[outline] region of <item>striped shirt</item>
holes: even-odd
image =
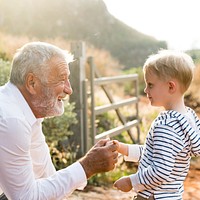
[[[191,156],[196,156],[200,155],[200,121],[195,113],[191,108],[187,108],[188,117],[175,111],[167,111],[161,112],[157,118],[154,121],[147,136],[146,141],[144,146],[138,145],[129,145],[129,157],[125,160],[139,161],[139,164],[137,173],[130,175],[132,185],[135,191],[142,196],[147,198],[153,194],[156,200],[181,200],[184,191],[183,184],[189,169]]]

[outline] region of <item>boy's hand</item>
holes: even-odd
[[[119,144],[120,146],[119,141],[115,140],[109,140],[106,142],[106,146],[113,145],[113,144],[117,146],[117,151],[119,148]]]
[[[125,176],[119,179],[114,183],[114,187],[115,187],[119,190],[120,190],[124,192],[129,192],[132,188],[132,186],[130,178],[131,177]]]
[[[106,146],[115,144],[117,147],[117,149],[116,150],[123,155],[128,156],[128,145],[124,143],[120,142],[117,140],[108,140],[106,144]]]

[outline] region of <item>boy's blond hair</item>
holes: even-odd
[[[157,54],[153,55],[150,56],[146,61],[143,67],[143,69],[144,73],[148,73],[151,72],[156,74],[159,78],[167,81],[171,79],[176,79],[180,84],[182,92],[184,93],[189,87],[193,78],[193,71],[195,66],[193,61],[191,57],[187,54],[183,52],[172,50],[160,50]]]

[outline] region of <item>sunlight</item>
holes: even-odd
[[[159,40],[164,40],[168,42],[169,48],[180,49],[184,50],[192,48],[200,48],[200,27],[198,26],[199,22],[199,0],[162,0],[164,1],[156,0],[139,0],[141,1],[133,0],[120,0],[116,1],[112,0],[104,0],[107,6],[109,12],[117,18],[138,31],[143,33],[154,37]]]

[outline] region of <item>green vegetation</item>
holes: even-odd
[[[0,58],[0,86],[4,85],[9,79],[10,69],[10,62],[8,61],[4,61],[4,60]]]
[[[187,51],[187,52],[192,58],[197,65],[200,63],[200,50],[198,49],[195,49],[191,50]]]
[[[76,115],[73,111],[74,109],[74,104],[72,103],[73,104],[66,103],[65,106],[65,111],[63,115],[58,117],[48,118],[46,118],[43,122],[43,131],[46,137],[46,140],[49,146],[52,160],[57,170],[65,167],[71,164],[76,161],[77,152],[79,147],[74,144],[69,142],[70,138],[73,134],[74,133],[70,131],[70,126],[76,124],[77,124]]]
[[[137,163],[127,162],[126,163],[123,161],[123,157],[121,156],[119,159],[118,163],[113,171],[104,173],[100,173],[96,175],[89,179],[88,183],[92,185],[99,186],[103,186],[112,185],[114,182],[115,181],[123,176],[127,176],[132,174],[135,173],[136,173],[138,164]]]

